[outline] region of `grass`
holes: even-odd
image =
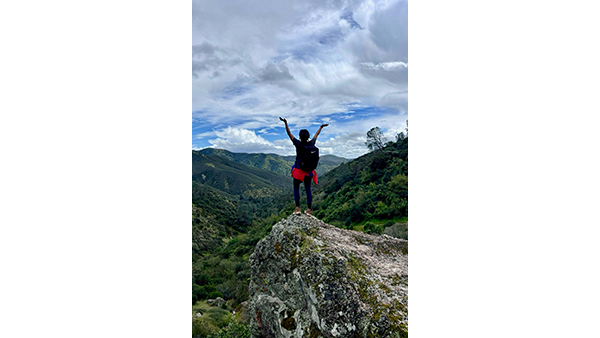
[[[201,300],[203,301],[197,301],[196,304],[193,305],[192,308],[196,312],[199,310],[205,310],[201,312],[206,312],[210,307],[206,300]]]
[[[192,307],[192,314],[194,317],[204,321],[211,326],[219,328],[226,326],[229,321],[232,317],[232,315],[229,311],[216,307],[211,306],[205,301],[198,301]],[[202,312],[202,317],[196,317],[196,312]]]

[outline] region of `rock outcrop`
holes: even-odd
[[[226,302],[223,298],[219,297],[215,298],[217,299],[209,299],[207,300],[207,304],[209,304],[211,306],[221,307],[222,305],[226,303]]]
[[[408,241],[385,236],[372,236],[360,232],[340,229],[325,223],[310,215],[295,214],[275,224],[269,236],[259,242],[250,258],[251,271],[249,312],[253,337],[269,338],[292,337],[408,337]]]

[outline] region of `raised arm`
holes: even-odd
[[[322,129],[324,127],[328,126],[328,124],[322,124],[314,135],[313,138],[314,139],[316,140]]]
[[[290,130],[288,126],[287,121],[286,119],[280,117],[280,120],[284,122],[285,124],[286,131],[288,135],[292,141],[295,139]]]

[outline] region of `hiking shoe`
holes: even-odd
[[[307,214],[312,215],[312,210],[310,209],[306,209],[305,212]]]
[[[296,207],[295,212],[294,210],[293,214],[301,214],[301,209],[298,207]]]

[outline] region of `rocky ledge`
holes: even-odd
[[[340,229],[325,223],[310,215],[295,214],[275,224],[269,236],[259,242],[250,258],[251,271],[249,311],[252,336],[264,338],[295,337],[408,337],[408,241],[386,236],[373,236],[360,232]]]

